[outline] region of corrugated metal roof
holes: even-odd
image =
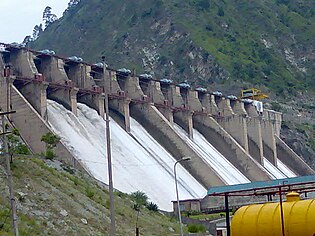
[[[208,195],[221,195],[226,193],[251,191],[255,189],[265,189],[277,187],[282,185],[285,186],[301,184],[305,184],[311,182],[315,182],[315,175],[310,175],[308,176],[304,176],[289,178],[280,179],[267,181],[251,182],[252,183],[239,184],[235,185],[223,186],[211,187],[208,191]]]

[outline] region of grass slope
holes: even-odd
[[[18,209],[20,235],[94,235],[107,235],[110,223],[109,214],[109,198],[107,190],[101,187],[92,179],[79,171],[75,171],[70,168],[58,164],[58,162],[49,162],[49,165],[43,160],[33,157],[15,157],[12,167],[14,178],[15,195]],[[140,228],[141,235],[172,235],[176,233],[169,230],[173,229],[179,232],[178,223],[174,220],[159,213],[155,213],[143,207],[140,212],[138,224]],[[134,235],[136,219],[136,211],[132,209],[133,203],[127,194],[116,193],[115,199],[116,203],[116,215],[117,235]],[[11,231],[11,223],[10,212],[3,156],[0,157],[0,236],[12,235]],[[66,217],[61,214],[61,211],[67,211]],[[87,224],[84,223],[81,219],[87,219]]]

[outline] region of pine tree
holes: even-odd
[[[70,0],[69,4],[68,2],[68,7],[67,8],[64,12],[63,15],[69,11],[75,6],[80,3],[80,0]]]
[[[28,43],[32,41],[32,37],[29,35],[27,35],[24,39],[22,43],[23,45],[27,45]]]
[[[43,16],[43,20],[45,24],[45,28],[46,28],[55,21],[57,20],[57,16],[51,12],[52,8],[49,6],[48,6],[44,9]]]
[[[42,24],[38,24],[40,25],[35,25],[35,26],[33,30],[32,39],[35,40],[39,37],[40,33],[43,31]]]

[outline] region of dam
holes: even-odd
[[[99,64],[92,65],[84,62],[6,44],[1,44],[5,49],[0,55],[0,103],[1,111],[17,110],[17,113],[9,116],[10,121],[18,128],[22,137],[34,153],[42,153],[46,146],[40,141],[42,136],[50,131],[55,133],[62,138],[55,150],[59,159],[73,166],[84,170],[100,181],[107,183],[104,107],[105,99],[108,99],[111,119],[113,154],[114,184],[116,189],[128,193],[139,190],[148,193],[149,198],[158,203],[162,209],[169,209],[175,197],[172,167],[175,161],[187,156],[191,157],[191,161],[183,162],[180,171],[180,198],[202,198],[209,187],[314,174],[313,170],[280,138],[281,114],[271,110],[265,110],[261,115],[256,109],[254,105],[238,99],[233,99],[200,89],[192,89],[182,84],[177,85],[167,79],[158,80],[144,75],[137,75],[127,70],[115,70]]]

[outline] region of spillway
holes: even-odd
[[[268,159],[264,157],[263,160],[263,165],[266,169],[272,178],[275,179],[287,178],[287,176],[276,167],[270,162],[269,161]]]
[[[160,209],[167,210],[172,210],[171,201],[176,199],[173,171],[172,168],[176,160],[148,134],[135,120],[131,119],[131,130],[132,136],[125,132],[112,118],[110,122],[112,153],[113,175],[114,188],[126,193],[130,193],[139,190],[147,194],[151,201],[157,203]],[[52,128],[71,152],[83,165],[88,172],[97,179],[108,184],[105,130],[105,121],[98,115],[96,111],[82,104],[78,104],[78,115],[76,116],[59,104],[53,101],[48,100],[48,119]],[[180,199],[200,198],[204,197],[206,193],[206,189],[200,184],[179,164],[177,167],[179,194]]]
[[[198,153],[201,158],[212,168],[225,183],[229,185],[245,183],[249,183],[250,181],[235,167],[219,152],[204,138],[204,136],[195,129],[193,131],[193,139],[189,138],[184,130],[178,125],[174,122],[174,128],[177,133],[181,136],[194,151]]]
[[[278,159],[277,158],[277,163],[278,169],[282,171],[286,176],[291,178],[292,177],[297,177],[297,175],[289,168],[282,162]]]

